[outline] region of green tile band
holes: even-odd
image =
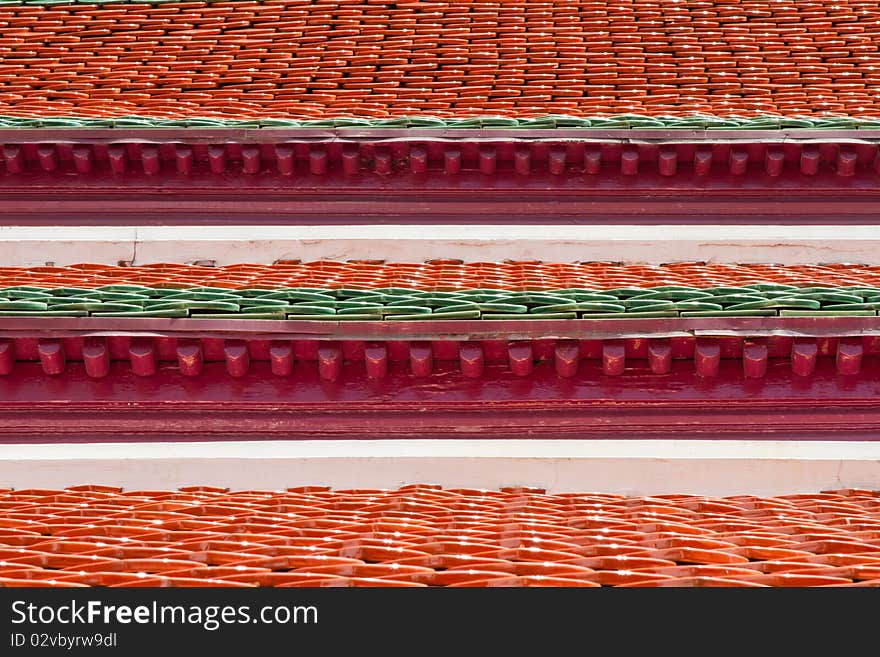
[[[42,288],[34,286],[17,286],[0,289],[0,316],[94,317],[150,317],[220,319],[293,319],[307,321],[395,321],[496,319],[511,320],[678,317],[854,316],[876,316],[880,310],[880,288],[857,286],[834,288],[798,287],[773,284],[756,284],[739,287],[692,288],[681,286],[597,290],[582,288],[533,291],[479,290],[436,292],[403,288],[375,290],[296,288],[260,289],[234,289],[203,287],[176,289],[113,285],[96,288]]]
[[[75,116],[36,116],[32,117],[0,116],[0,128],[13,129],[116,129],[226,128],[235,129],[300,128],[304,129],[369,128],[505,129],[603,129],[626,130],[632,129],[745,130],[779,130],[784,129],[851,130],[880,128],[880,120],[854,117],[824,116],[788,116],[760,115],[745,117],[722,117],[705,114],[694,114],[679,116],[651,116],[631,114],[587,117],[559,115],[530,118],[484,116],[464,118],[415,116],[394,118],[372,119],[345,117],[318,120],[287,118],[234,119],[206,117],[195,117],[183,119],[166,119],[135,115],[106,118]],[[21,4],[49,4],[46,0],[8,1],[0,0],[0,5]]]

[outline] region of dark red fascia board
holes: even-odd
[[[488,366],[480,379],[463,377],[451,362],[438,367],[434,376],[419,380],[395,367],[379,382],[365,377],[363,364],[349,364],[334,382],[323,381],[315,365],[298,364],[290,377],[272,376],[268,362],[253,363],[245,377],[229,378],[223,363],[206,363],[202,377],[183,377],[174,367],[160,368],[155,376],[138,377],[126,363],[113,363],[110,375],[100,380],[87,376],[81,363],[70,364],[63,376],[46,377],[39,363],[20,363],[12,374],[0,377],[0,443],[14,443],[188,440],[360,439],[565,438],[876,440],[880,409],[876,398],[878,362],[858,374],[842,377],[828,358],[807,377],[792,377],[788,363],[773,360],[762,379],[743,379],[740,361],[722,360],[717,377],[700,377],[689,362],[674,362],[669,373],[655,376],[644,362],[623,376],[605,377],[598,362],[585,362],[575,377],[561,378],[549,362],[538,363],[529,377],[518,377],[501,364]]]
[[[872,439],[880,422],[880,334],[877,317],[816,318],[746,318],[674,320],[591,320],[592,330],[572,328],[580,322],[462,322],[426,323],[324,323],[323,329],[301,322],[174,320],[5,319],[0,350],[0,442],[362,438],[725,438]],[[212,323],[212,332],[197,329]]]
[[[780,336],[816,337],[880,336],[880,316],[723,317],[655,318],[620,318],[541,320],[435,320],[401,321],[248,320],[235,317],[228,319],[168,318],[129,318],[0,316],[0,338],[40,335],[45,338],[111,335],[261,339],[366,340],[476,340],[499,339],[513,340],[532,339],[608,339],[638,337],[727,336],[755,337]]]
[[[877,221],[880,131],[586,131],[582,130],[520,131],[369,130],[243,130],[0,130],[0,220],[18,224],[302,223],[306,224],[399,222],[454,223],[495,222],[562,223],[668,222],[719,223],[872,223]]]

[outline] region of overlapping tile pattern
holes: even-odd
[[[578,262],[568,263],[537,261],[467,262],[448,258],[422,262],[389,262],[382,260],[287,260],[269,264],[246,263],[218,266],[165,263],[125,266],[85,263],[66,266],[0,267],[0,288],[31,286],[43,288],[95,288],[111,285],[123,285],[179,289],[203,286],[230,290],[291,288],[352,289],[404,288],[429,291],[446,291],[484,289],[522,291],[578,288],[601,289],[682,286],[697,288],[732,287],[761,284],[790,285],[800,287],[880,287],[880,266],[839,263],[790,265],[686,262],[655,265],[610,262]]]
[[[362,586],[739,586],[880,586],[880,491],[851,489],[774,497],[738,496],[715,498],[684,494],[639,497],[594,493],[547,493],[539,488],[515,487],[497,491],[457,489],[421,484],[396,489],[334,490],[316,485],[279,491],[259,490],[238,491],[202,486],[170,490],[129,491],[107,486],[81,486],[60,490],[0,490],[0,586],[285,586],[289,587]]]
[[[127,285],[109,285],[96,288],[47,288],[24,286],[0,288],[0,316],[135,317],[169,317],[318,320],[457,320],[566,319],[620,317],[791,316],[876,316],[880,307],[880,287],[848,286],[799,287],[774,283],[761,283],[739,287],[723,286],[700,288],[687,286],[621,287],[610,289],[569,288],[534,291],[518,291],[481,288],[446,292],[389,287],[371,289],[294,287],[229,289],[220,287],[158,288]]]
[[[559,114],[580,116],[705,114],[731,117],[763,115],[880,117],[876,96],[880,82],[880,4],[875,0],[781,0],[685,0],[679,3],[656,0],[491,0],[395,2],[269,0],[264,2],[111,3],[4,3],[0,10],[0,115],[26,117],[40,116],[268,119],[274,117],[300,119],[491,116],[525,118]]]

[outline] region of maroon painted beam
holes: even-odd
[[[146,440],[461,438],[625,438],[876,439],[880,410],[876,397],[878,366],[842,377],[833,359],[820,359],[810,377],[792,377],[789,363],[771,360],[759,380],[744,375],[742,362],[721,359],[717,377],[702,376],[689,362],[672,362],[669,374],[655,376],[646,362],[631,367],[630,376],[607,376],[600,361],[583,363],[574,377],[560,377],[552,362],[537,362],[525,378],[504,364],[484,363],[478,377],[468,376],[449,363],[439,368],[434,378],[415,381],[404,366],[392,362],[382,379],[370,378],[370,363],[346,364],[329,380],[319,363],[296,364],[290,377],[272,375],[270,362],[254,362],[243,376],[228,376],[229,362],[207,362],[197,380],[161,363],[153,376],[141,376],[125,363],[112,363],[108,378],[89,377],[82,363],[68,363],[64,376],[47,377],[40,363],[19,364],[14,373],[0,378],[0,442],[37,442]]]
[[[745,337],[778,336],[827,337],[858,336],[880,336],[880,316],[838,316],[768,317],[611,318],[564,320],[458,320],[368,321],[274,320],[171,318],[131,318],[0,316],[0,338],[33,337],[37,335],[58,338],[106,335],[213,338],[344,340],[382,340],[577,339],[600,339],[652,337],[734,336]]]
[[[25,142],[82,144],[116,142],[161,143],[171,141],[183,141],[194,144],[237,143],[282,143],[294,141],[315,142],[339,141],[344,142],[409,141],[449,142],[470,141],[491,143],[501,141],[524,143],[570,141],[601,141],[661,143],[701,142],[706,143],[754,143],[777,144],[785,143],[870,142],[880,140],[880,129],[837,129],[791,128],[761,130],[678,128],[665,129],[651,128],[509,128],[497,127],[480,129],[415,127],[397,128],[356,127],[314,128],[244,128],[224,127],[220,128],[189,127],[181,128],[0,128],[0,143]]]
[[[743,377],[761,379],[766,375],[769,361],[788,363],[793,378],[812,375],[818,360],[832,359],[840,375],[860,374],[865,359],[867,370],[879,376],[880,336],[829,337],[813,338],[774,335],[767,337],[709,336],[591,339],[566,339],[398,340],[244,339],[238,338],[109,335],[83,337],[52,337],[40,336],[0,338],[0,377],[12,374],[20,367],[38,361],[45,375],[65,375],[68,363],[83,363],[87,376],[100,379],[109,375],[111,363],[125,362],[135,375],[147,377],[173,365],[187,378],[202,375],[207,362],[225,362],[228,376],[245,377],[256,362],[270,362],[272,376],[291,376],[296,366],[317,364],[321,379],[334,382],[348,365],[364,365],[367,379],[385,380],[392,365],[400,365],[415,378],[438,375],[451,366],[467,378],[480,378],[489,364],[502,364],[519,377],[530,377],[537,362],[552,362],[559,377],[576,377],[582,363],[599,362],[604,376],[637,375],[646,361],[652,374],[669,374],[673,361],[690,361],[699,377],[717,377],[722,360],[741,360]]]
[[[645,338],[436,341],[372,340],[270,340],[114,335],[60,338],[43,335],[0,339],[0,442],[87,440],[145,440],[500,437],[593,438],[601,437],[875,439],[880,413],[876,392],[880,379],[880,337],[807,338],[786,336]]]
[[[513,136],[483,142],[472,134],[457,141],[421,139],[414,135],[378,142],[367,138],[321,141],[258,130],[251,141],[235,141],[232,133],[200,133],[156,131],[138,141],[125,138],[126,133],[65,134],[69,141],[51,141],[55,132],[4,131],[0,145],[0,219],[15,224],[99,224],[298,223],[302,224],[400,222],[453,223],[495,222],[562,223],[826,223],[831,222],[874,223],[880,191],[880,152],[876,138],[845,142],[830,135],[822,142],[707,141],[703,143],[625,140],[519,141]]]

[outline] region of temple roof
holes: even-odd
[[[811,0],[681,0],[452,1],[369,2],[283,0],[227,2],[78,3],[67,0],[16,0],[0,5],[0,116],[22,118],[68,117],[68,121],[130,118],[125,126],[161,121],[197,120],[196,125],[222,125],[224,121],[395,121],[415,117],[423,124],[454,124],[490,117],[502,125],[537,119],[569,125],[733,124],[783,117],[839,124],[841,119],[877,120],[880,83],[880,4],[874,0],[841,0],[833,4]]]
[[[523,487],[498,490],[446,489],[430,485],[412,485],[397,489],[333,489],[315,486],[276,491],[193,486],[177,490],[125,491],[114,487],[85,485],[62,490],[42,489],[0,490],[3,531],[0,536],[0,584],[7,586],[727,586],[880,586],[880,499],[876,491],[848,489],[773,497],[746,495],[718,498],[684,494],[641,497],[583,492],[549,494],[541,489]]]

